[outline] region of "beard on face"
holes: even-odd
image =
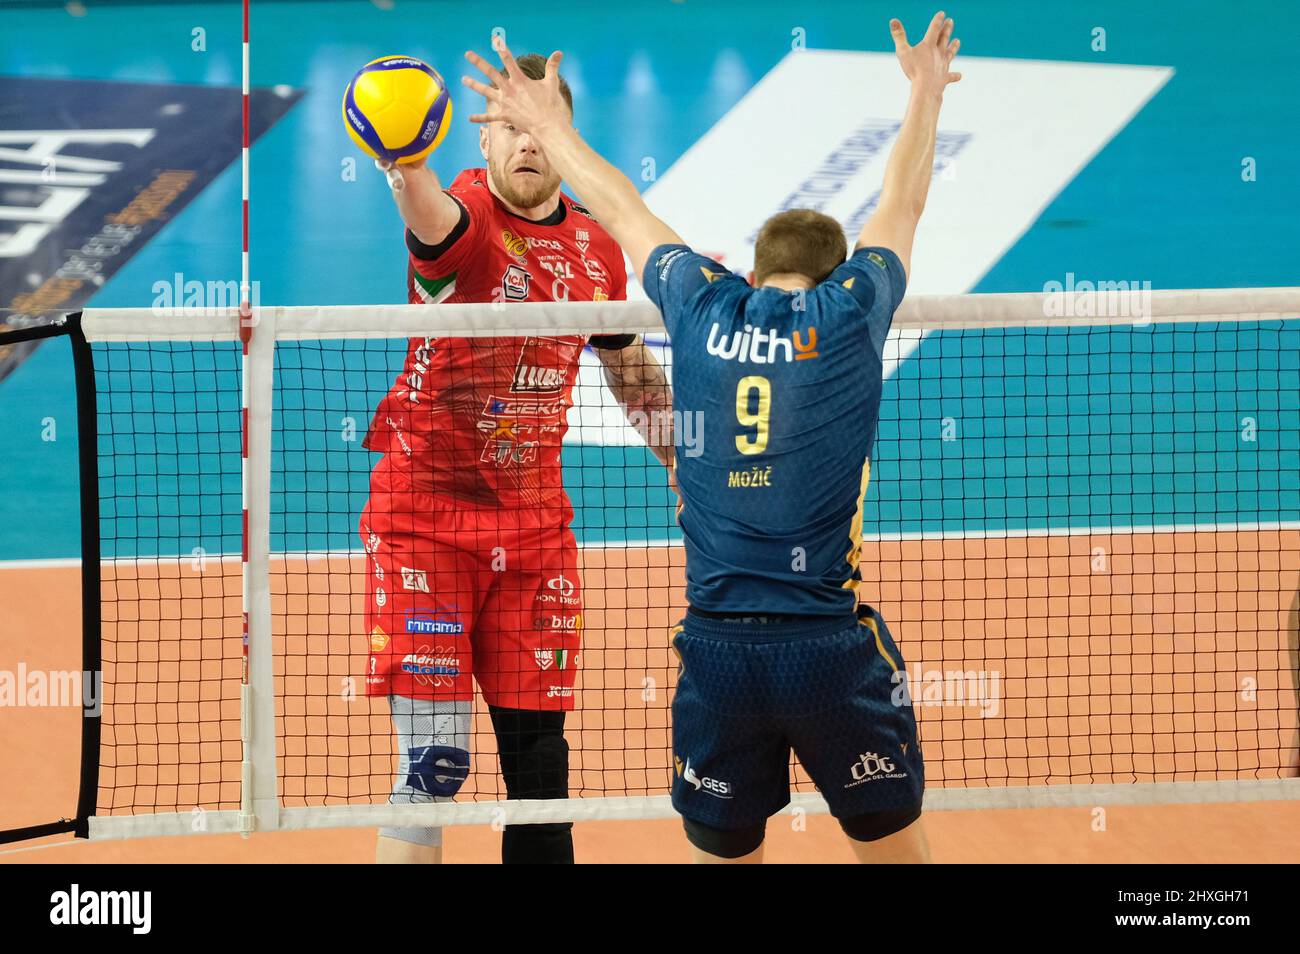
[[[536,176],[518,177],[506,170],[506,164],[502,162],[489,162],[489,173],[499,195],[508,203],[518,208],[529,209],[540,205],[547,200],[559,189],[561,177],[550,169],[543,170],[540,163],[533,165],[528,162],[518,163],[516,167],[529,166],[541,174]]]

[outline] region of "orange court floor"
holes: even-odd
[[[1097,535],[880,542],[862,559],[865,581],[914,670],[938,667],[997,672],[1003,677],[996,712],[981,712],[973,702],[918,709],[930,788],[1056,782],[1291,777],[1297,773],[1296,595],[1300,590],[1300,535],[1293,531],[1115,535],[1102,541],[1113,565],[1103,577],[1090,564]],[[101,758],[100,814],[237,807],[239,773],[239,564],[229,560],[192,568],[186,560],[103,564],[105,732]],[[392,778],[392,736],[383,700],[338,691],[366,668],[366,640],[357,622],[365,595],[363,555],[276,558],[272,578],[281,795],[286,805],[383,802]],[[663,794],[671,768],[667,704],[675,671],[666,639],[682,577],[680,547],[583,549],[584,631],[578,708],[569,722],[575,794]],[[936,862],[1104,862],[1276,863],[1300,861],[1300,801],[930,812],[925,820]],[[373,828],[92,842],[57,839],[2,848],[4,862],[368,862],[374,854]],[[52,821],[76,806],[78,709],[0,707],[1,829]],[[68,670],[80,659],[79,576],[75,565],[9,565],[0,572],[6,622],[0,634],[0,670]],[[589,863],[675,863],[689,858],[678,820],[582,822],[574,827],[578,860]],[[769,823],[768,860],[775,862],[850,862],[853,856],[832,818],[780,815]],[[493,862],[500,835],[487,827],[451,826],[446,831],[447,861]],[[475,723],[475,768],[465,797],[500,797],[491,735],[481,711]],[[1255,681],[1247,703],[1239,689],[1244,673]]]
[[[1283,864],[1300,860],[1300,802],[1267,803],[1117,807],[1106,809],[1104,830],[1097,830],[1092,808],[932,812],[924,817],[935,863],[1098,863]],[[376,832],[366,829],[255,834],[246,840],[235,834],[103,842],[76,841],[0,854],[3,863],[367,863],[373,860]],[[575,852],[578,863],[686,863],[689,859],[687,843],[676,820],[588,822],[575,825]],[[769,822],[766,857],[769,863],[853,863],[852,853],[834,821],[827,816],[809,815],[803,832],[794,830],[788,818],[778,817]],[[492,863],[498,860],[500,835],[489,828],[465,826],[445,829],[445,860],[449,863]]]

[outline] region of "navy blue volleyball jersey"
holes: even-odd
[[[674,409],[684,417],[675,460],[683,506],[678,516],[687,552],[687,600],[692,607],[711,612],[828,615],[851,613],[857,602],[864,503],[882,392],[882,351],[892,317],[905,291],[905,274],[897,255],[884,248],[861,248],[817,287],[800,293],[753,287],[712,260],[678,244],[656,247],[647,264],[642,284],[661,311],[672,342]]]

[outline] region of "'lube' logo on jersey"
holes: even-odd
[[[787,362],[818,358],[816,327],[809,327],[804,334],[796,330],[788,337],[746,324],[741,331],[724,332],[716,321],[711,327],[706,347],[709,354],[724,360],[735,360],[741,363],[768,364],[783,360]]]
[[[543,671],[549,670],[553,666],[559,670],[565,670],[569,660],[569,651],[565,649],[535,649],[534,654],[537,665]]]
[[[558,338],[550,337],[529,337],[524,340],[512,379],[511,393],[561,394],[565,388],[570,368],[576,360],[581,350],[582,344],[570,344]]]
[[[535,391],[540,392],[549,392],[562,390],[566,377],[565,369],[555,368],[542,368],[521,364],[516,370],[511,389],[517,392]]]
[[[693,787],[695,791],[704,793],[720,799],[732,799],[734,796],[732,783],[707,776],[700,777],[692,766],[688,758],[684,763],[681,758],[675,756],[675,764],[678,773],[685,782]]]

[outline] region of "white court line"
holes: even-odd
[[[277,830],[310,830],[331,828],[472,825],[611,820],[631,821],[678,818],[668,795],[650,796],[592,796],[559,800],[492,801],[409,805],[342,805],[281,808]],[[985,788],[930,788],[923,797],[926,811],[1083,807],[1125,805],[1206,804],[1300,800],[1300,778],[1115,784],[1074,784]],[[204,814],[205,831],[194,833],[192,813],[93,817],[89,821],[90,841],[176,835],[231,833],[239,830],[235,811],[211,811]],[[790,808],[781,813],[827,814],[829,809],[819,793],[793,793]]]
[[[864,535],[863,540],[871,542],[891,542],[963,539],[1016,539],[1034,537],[1151,535],[1158,534],[1235,532],[1272,532],[1300,530],[1300,521],[1274,522],[1183,524],[1117,527],[1008,528],[984,531],[924,531],[916,533],[893,533]],[[683,547],[682,539],[653,539],[643,538],[602,543],[584,542],[579,544],[579,549],[634,549],[646,547]],[[0,561],[0,570],[79,568],[82,562],[79,558],[40,559]],[[293,559],[320,560],[343,556],[364,556],[365,550],[344,549],[340,550],[287,551],[271,553],[273,562]],[[194,562],[195,557],[188,555],[105,559],[103,565],[136,565],[140,564]],[[241,553],[228,554],[208,554],[203,559],[208,562],[242,562]]]

